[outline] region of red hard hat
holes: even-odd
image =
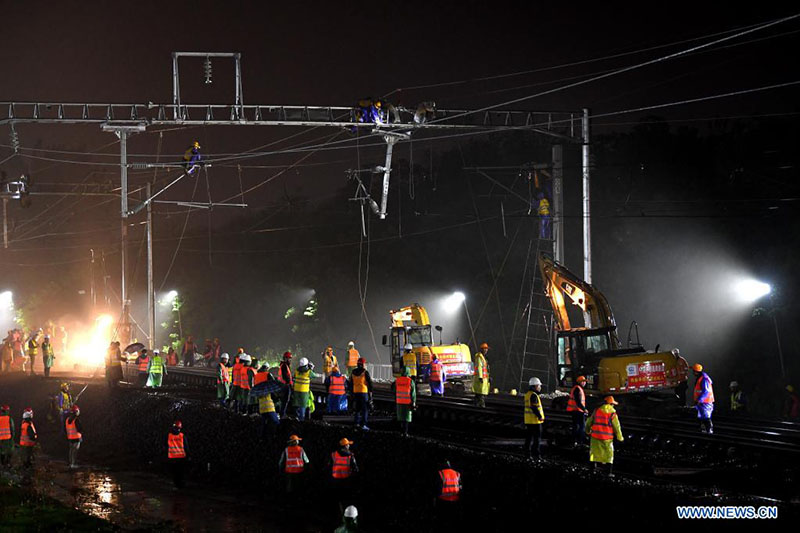
[[[287,359],[291,359],[292,358],[292,354],[290,351],[286,351],[283,355],[283,358]]]
[[[81,409],[78,408],[80,407],[75,404],[73,404],[71,408],[71,411],[73,412],[77,412]]]
[[[365,359],[363,358],[358,358],[357,363],[358,364],[365,365],[366,363]]]
[[[176,420],[173,425],[178,428],[182,428],[182,422],[180,420]]]

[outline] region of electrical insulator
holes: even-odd
[[[204,63],[205,84],[212,84],[212,66],[210,57],[206,57]]]
[[[10,134],[10,142],[11,146],[15,153],[19,152],[20,143],[18,134],[12,123]]]

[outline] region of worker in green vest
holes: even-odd
[[[161,387],[163,375],[168,374],[164,360],[161,356],[159,350],[155,349],[150,360],[148,368],[148,378],[146,386],[149,387],[157,388]]]

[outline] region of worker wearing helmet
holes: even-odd
[[[13,419],[10,415],[10,408],[7,404],[0,407],[0,466],[5,467],[10,467],[14,444],[15,434],[15,425]]]
[[[333,368],[334,367],[338,366],[338,361],[335,355],[334,355],[332,346],[327,346],[323,354],[323,372],[326,377],[329,376]]]
[[[571,416],[572,422],[573,446],[586,443],[585,434],[586,417],[588,416],[588,410],[586,406],[586,398],[584,390],[587,380],[585,376],[578,376],[575,383],[570,392],[566,410]]]
[[[304,449],[300,445],[301,438],[294,434],[289,437],[287,445],[282,454],[279,460],[279,470],[285,474],[286,478],[286,490],[287,494],[292,494],[300,489],[306,470],[305,466],[311,463]]]
[[[410,343],[406,343],[404,346],[404,352],[402,358],[402,365],[409,369],[409,374],[412,378],[416,378],[417,374],[417,358],[416,354],[413,350],[413,345]]]
[[[280,393],[280,413],[281,419],[285,417],[290,400],[293,387],[293,376],[291,366],[292,353],[290,351],[286,351],[283,355],[280,364],[277,379],[284,385]]]
[[[45,377],[49,377],[51,368],[54,364],[55,357],[53,347],[51,343],[50,335],[45,335],[41,346],[42,350],[44,369],[44,373]]]
[[[612,396],[605,396],[604,404],[598,407],[586,422],[585,431],[591,438],[589,458],[596,470],[598,463],[609,465],[607,474],[612,475],[614,450],[613,445],[614,438],[620,442],[624,440],[617,414],[613,406],[618,404]]]
[[[253,377],[251,371],[252,357],[246,353],[242,353],[239,358],[240,360],[238,386],[235,410],[240,413],[247,414],[250,402],[250,391],[252,387]]]
[[[485,407],[485,396],[489,393],[490,385],[490,381],[489,366],[486,357],[489,350],[489,345],[485,342],[480,345],[479,350],[475,355],[473,363],[474,373],[472,387],[475,398],[475,405],[482,408]]]
[[[184,155],[184,166],[188,174],[194,174],[201,165],[202,167],[202,156],[200,152],[200,144],[196,140],[191,147],[187,149]]]
[[[148,372],[150,360],[150,356],[147,349],[142,349],[136,359],[135,363],[137,367],[138,377],[138,385],[142,387],[146,386],[149,374]]]
[[[357,520],[358,514],[357,508],[351,504],[344,510],[343,521],[341,526],[334,530],[334,533],[357,533],[360,531]]]
[[[355,347],[354,341],[350,341],[348,344],[347,355],[347,362],[346,367],[347,377],[349,378],[354,370],[357,366],[357,362],[360,357],[360,353]]]
[[[26,352],[29,359],[30,367],[30,375],[34,375],[34,368],[35,362],[39,352],[38,332],[33,332],[31,336],[26,344]]]
[[[292,395],[292,404],[296,409],[296,415],[298,420],[305,420],[308,408],[309,398],[311,397],[310,384],[311,380],[319,376],[313,372],[314,364],[309,362],[307,358],[303,357],[298,362],[299,366],[294,373],[294,383]]]
[[[436,353],[433,353],[430,365],[430,370],[428,379],[432,396],[443,396],[444,392],[444,384],[447,378],[445,370]]]
[[[38,434],[33,423],[34,413],[32,408],[28,407],[23,411],[19,445],[22,449],[23,453],[23,465],[26,467],[31,467],[33,463],[34,448],[38,439]]]
[[[72,405],[71,411],[65,420],[65,430],[66,436],[69,446],[69,452],[68,456],[69,462],[69,467],[73,469],[77,468],[77,454],[82,442],[82,430],[79,418],[80,410],[77,405]]]
[[[60,389],[58,394],[56,397],[56,402],[58,409],[60,412],[60,420],[61,428],[64,429],[64,421],[69,413],[73,403],[73,400],[70,391],[70,386],[68,382],[62,382],[60,385]]]
[[[453,530],[460,529],[456,527],[462,521],[462,514],[460,506],[460,497],[462,489],[461,478],[461,474],[453,468],[448,460],[444,460],[441,464],[438,474],[437,485],[437,492],[435,502],[437,522],[452,526]]]
[[[346,413],[348,408],[347,399],[348,379],[340,373],[338,366],[334,366],[331,373],[325,380],[325,386],[327,393],[327,413],[334,414]]]
[[[526,438],[524,450],[528,457],[532,459],[539,460],[541,456],[540,447],[540,443],[542,431],[542,425],[545,419],[540,396],[542,385],[541,380],[537,377],[532,377],[529,381],[529,388],[524,397],[524,421],[526,429]]]
[[[692,366],[696,380],[694,391],[694,405],[698,415],[702,432],[712,434],[713,432],[713,425],[711,419],[714,407],[714,403],[713,382],[706,372],[703,371],[703,366],[698,363]]]
[[[226,407],[229,398],[231,379],[227,364],[229,360],[229,355],[226,353],[222,353],[217,368],[217,399],[222,407]]]
[[[730,411],[739,414],[747,413],[747,405],[746,398],[737,381],[731,381],[729,387],[731,395],[730,398]]]
[[[328,464],[331,474],[330,482],[331,484],[331,493],[337,496],[332,503],[338,503],[338,507],[335,507],[337,514],[341,508],[352,503],[353,481],[353,476],[358,473],[358,467],[354,456],[349,446],[354,443],[345,437],[339,440],[339,446],[337,450],[332,452]]]
[[[551,239],[551,225],[550,202],[541,191],[537,196],[538,204],[537,213],[539,217],[540,232],[539,239]]]
[[[416,385],[414,381],[410,376],[410,371],[408,367],[404,366],[401,372],[401,376],[397,377],[393,385],[395,389],[396,401],[396,414],[401,426],[401,431],[404,436],[408,435],[409,424],[412,420],[412,414],[416,407]]]
[[[186,449],[186,440],[182,430],[182,421],[176,420],[173,424],[167,438],[167,454],[168,462],[172,471],[173,481],[176,488],[182,488],[184,485],[184,469],[187,456]]]
[[[148,375],[146,387],[161,388],[163,376],[167,374],[167,369],[163,357],[161,357],[159,349],[153,350],[153,355],[150,359],[148,367]]]
[[[354,421],[355,425],[363,430],[369,430],[367,425],[370,406],[372,405],[372,395],[373,387],[369,371],[365,367],[365,359],[360,357],[357,361],[357,367],[352,374],[349,383],[354,405]]]
[[[112,341],[109,345],[106,354],[106,359],[105,363],[106,369],[106,379],[109,387],[112,388],[117,387],[119,382],[123,379],[122,370],[122,354],[119,341]]]

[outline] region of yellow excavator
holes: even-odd
[[[391,358],[394,374],[399,377],[403,362],[404,346],[410,344],[416,357],[416,374],[421,381],[427,380],[432,354],[436,354],[443,367],[447,381],[468,387],[473,375],[473,367],[471,353],[469,347],[464,344],[441,345],[435,345],[432,336],[432,328],[427,311],[423,306],[416,303],[390,312],[391,324]],[[387,339],[384,335],[382,344],[387,345]],[[436,326],[437,331],[441,331],[440,327]]]
[[[600,291],[577,276],[546,254],[540,253],[538,261],[545,286],[545,291],[554,312],[556,345],[556,374],[559,385],[567,390],[573,386],[575,378],[582,375],[587,377],[586,393],[598,395],[664,395],[682,400],[686,391],[689,366],[676,348],[670,351],[659,351],[658,346],[652,351],[647,351],[637,342],[632,344],[629,339],[626,347],[621,346],[614,316],[606,298]],[[573,314],[578,310],[583,317],[585,327],[572,327],[567,301],[574,305]]]

